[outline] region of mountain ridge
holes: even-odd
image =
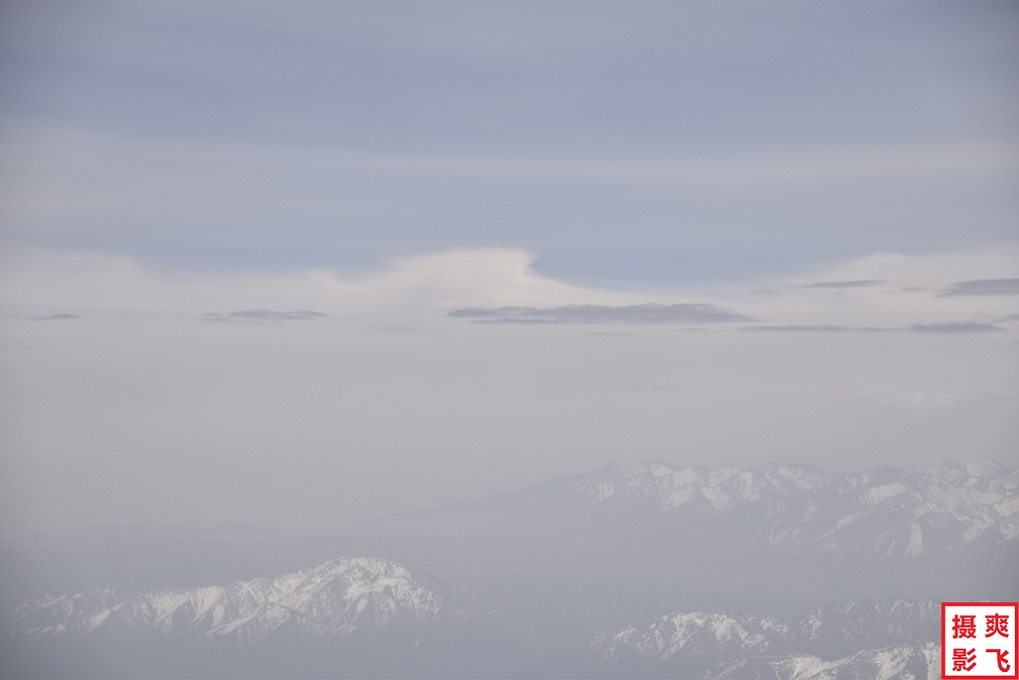
[[[598,512],[598,506],[614,506],[648,514],[726,515],[750,505],[768,517],[782,518],[786,527],[755,533],[755,540],[770,545],[795,544],[837,553],[857,551],[918,556],[928,550],[958,549],[980,540],[985,532],[997,533],[997,540],[1011,541],[1019,537],[1019,471],[989,459],[974,463],[945,461],[904,468],[882,467],[850,473],[831,473],[810,465],[773,464],[747,469],[726,465],[715,467],[680,467],[665,462],[623,458],[587,473],[563,475],[479,500],[443,506],[419,513],[407,513],[354,523],[353,527],[380,525],[406,519],[476,513],[482,518],[505,511]],[[873,531],[874,513],[885,514],[883,532]]]
[[[51,635],[87,635],[125,626],[165,633],[189,632],[210,636],[230,636],[249,641],[261,639],[287,628],[317,636],[347,634],[362,627],[380,631],[404,618],[419,623],[458,612],[441,593],[445,587],[432,577],[414,571],[392,560],[370,557],[343,557],[294,573],[189,589],[174,588],[146,593],[124,593],[108,588],[61,596],[51,596],[15,607],[12,628],[29,637]],[[80,617],[81,610],[93,612]]]
[[[201,663],[224,653],[245,671],[264,678],[242,659],[276,655],[277,668],[289,668],[292,674],[330,669],[344,678],[345,659],[357,650],[374,650],[366,657],[358,657],[357,676],[380,677],[370,655],[387,649],[399,677],[442,677],[452,668],[466,668],[490,678],[494,669],[476,660],[447,659],[448,667],[436,664],[443,654],[491,656],[484,644],[528,649],[528,644],[501,636],[528,636],[526,629],[512,627],[468,591],[453,604],[454,585],[384,558],[344,557],[299,572],[225,585],[132,594],[105,591],[44,598],[18,607],[8,643],[26,641],[51,654],[72,649],[71,668],[81,660],[72,653],[82,641],[107,651],[140,645],[156,653],[154,667],[135,660],[134,671],[145,677],[162,675],[167,669],[203,668],[174,662],[173,650],[185,644]],[[861,669],[873,670],[879,678],[901,677],[905,667],[920,671],[928,668],[940,613],[938,602],[885,601],[838,601],[795,618],[779,618],[739,609],[725,612],[671,612],[646,623],[603,632],[555,659],[534,658],[522,677],[682,677],[715,678],[776,677],[793,679],[860,676]],[[381,595],[386,602],[412,603],[410,617],[378,617],[379,608],[361,607],[365,594]],[[298,660],[314,650],[312,666]],[[400,597],[400,588],[422,597]],[[443,621],[459,624],[442,628]]]

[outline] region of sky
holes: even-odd
[[[836,471],[987,457],[1019,467],[1019,7],[1012,3],[302,2],[7,2],[0,13],[0,536],[92,524],[329,524],[471,499],[630,456],[687,465],[805,463]]]

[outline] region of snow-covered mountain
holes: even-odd
[[[59,596],[49,596],[16,607],[11,631],[17,637],[74,636],[152,632],[169,635],[195,634],[210,637],[228,637],[250,643],[284,632],[318,638],[348,635],[359,630],[381,631],[399,624],[429,624],[461,613],[445,586],[435,579],[388,559],[363,558],[339,558],[308,570],[272,578],[261,578],[225,585],[189,589],[171,588],[149,593],[129,594],[106,588]]]
[[[350,528],[352,535],[371,536],[370,552],[393,555],[443,576],[524,572],[571,574],[580,577],[656,584],[682,601],[682,608],[720,610],[741,606],[787,614],[838,599],[1008,598],[1019,586],[1019,472],[995,462],[931,464],[912,468],[881,468],[839,475],[805,465],[769,465],[752,469],[678,467],[667,463],[624,459],[587,473],[557,477],[505,494],[425,512],[365,522]]]
[[[754,520],[756,530],[746,540],[756,546],[813,546],[830,552],[895,554],[916,557],[930,551],[957,549],[969,545],[986,546],[1019,538],[1019,472],[990,460],[974,463],[935,463],[913,468],[880,468],[857,473],[833,474],[807,465],[770,465],[747,470],[726,466],[711,468],[685,467],[626,458],[586,474],[564,476],[528,487],[503,498],[520,506],[556,509],[581,506],[619,511],[638,510],[681,521],[691,518],[729,517]]]
[[[491,608],[485,596],[382,558],[340,558],[300,572],[225,585],[130,594],[104,589],[43,598],[17,606],[9,632],[1,677],[383,677],[628,677],[753,678],[925,677],[936,658],[932,647],[940,611],[937,602],[837,602],[803,616],[783,619],[740,610],[721,613],[670,613],[642,626],[629,625],[576,645],[560,628],[584,628],[579,610],[565,621],[555,618],[564,600],[539,594],[541,605],[524,616]],[[502,604],[520,595],[518,582],[507,589]],[[546,642],[535,646],[535,635]]]
[[[470,641],[469,616],[485,617],[462,602],[450,586],[429,575],[384,558],[343,557],[295,573],[199,588],[167,588],[152,592],[132,593],[105,588],[39,598],[13,608],[6,639],[0,647],[0,677],[434,677],[471,669],[472,657],[451,652],[448,645]]]
[[[279,530],[260,534],[247,529],[236,539],[227,529],[218,534],[177,532],[170,538],[139,536],[140,530],[108,530],[32,543],[0,552],[0,585],[16,584],[17,590],[0,588],[0,604],[15,604],[49,592],[75,592],[99,585],[138,591],[247,580],[261,575],[296,571],[341,555],[383,555],[446,579],[468,576],[485,578],[527,573],[645,585],[676,597],[679,608],[719,611],[741,606],[770,611],[786,605],[785,615],[841,598],[972,599],[1007,598],[1019,588],[1019,472],[989,460],[977,463],[937,463],[911,468],[880,468],[841,475],[802,465],[771,465],[744,470],[728,466],[700,468],[624,459],[588,473],[563,476],[476,501],[289,536]]]
[[[0,643],[0,677],[279,677],[766,677],[771,678],[926,677],[939,600],[1012,600],[1019,588],[1019,472],[997,463],[945,463],[837,474],[802,465],[700,468],[624,459],[588,473],[562,476],[478,501],[316,531],[173,531],[169,537],[112,528],[25,543],[0,552],[0,587],[7,635]],[[339,558],[334,555],[382,555],[386,558]]]
[[[743,611],[710,614],[700,613],[673,613],[661,617],[644,627],[631,626],[598,636],[588,645],[584,666],[586,674],[592,677],[810,678],[815,677],[903,677],[907,669],[916,677],[927,677],[930,648],[937,641],[940,612],[938,602],[914,603],[900,601],[862,602],[837,602],[794,619],[759,616]]]
[[[705,680],[857,680],[864,677],[870,680],[938,680],[941,676],[940,648],[936,642],[925,642],[861,651],[846,657],[832,660],[825,660],[812,655],[791,655],[784,657],[751,657],[708,672],[701,676]]]

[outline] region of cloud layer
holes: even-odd
[[[211,312],[202,316],[203,320],[220,323],[227,322],[253,322],[257,323],[295,321],[313,321],[329,316],[320,312],[306,310],[290,311],[278,311],[262,309],[236,311],[225,314]]]
[[[534,255],[519,249],[456,250],[391,259],[377,268],[346,272],[321,268],[205,274],[157,269],[137,259],[84,252],[23,252],[0,268],[0,369],[5,387],[0,404],[0,435],[5,452],[0,533],[133,517],[142,522],[274,522],[316,524],[461,500],[617,458],[629,452],[699,464],[760,464],[776,460],[811,462],[835,469],[980,454],[1015,465],[1019,379],[1013,297],[940,294],[957,282],[1011,278],[1014,261],[999,249],[918,256],[879,254],[780,279],[684,288],[584,287],[538,273]]]
[[[751,321],[749,317],[722,309],[715,305],[699,303],[678,303],[669,305],[649,303],[638,305],[613,306],[599,305],[572,305],[549,308],[519,307],[504,307],[490,308],[480,307],[456,309],[447,314],[451,317],[489,323],[630,324],[696,324]]]
[[[949,286],[939,294],[944,297],[961,296],[986,296],[1019,295],[1019,278],[1009,278],[1007,279],[986,279],[966,281],[955,283]]]

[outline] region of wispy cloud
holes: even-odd
[[[888,281],[876,279],[866,279],[864,280],[842,281],[827,281],[815,282],[801,285],[796,287],[807,289],[836,289],[857,288],[872,287],[885,285]]]
[[[32,317],[33,320],[42,321],[65,320],[70,320],[82,318],[81,316],[73,314],[61,313],[53,314],[42,316]]]
[[[900,332],[907,331],[925,333],[953,333],[957,334],[978,333],[1007,331],[1007,329],[990,323],[968,322],[943,322],[941,323],[918,323],[905,327],[880,327],[827,324],[793,324],[748,326],[743,330],[759,332],[860,332],[877,333]]]
[[[875,329],[866,329],[849,326],[825,324],[789,324],[785,325],[765,325],[748,327],[744,330],[766,332],[841,332],[865,330],[877,330]]]
[[[968,296],[986,296],[1019,295],[1019,278],[1004,278],[1000,279],[981,279],[958,282],[950,285],[940,292],[939,297]]]
[[[908,329],[915,332],[932,333],[977,333],[1004,331],[1008,330],[1002,327],[987,323],[969,322],[946,322],[942,323],[913,324]]]
[[[650,303],[639,305],[614,306],[598,305],[568,305],[549,308],[523,307],[477,307],[456,309],[448,313],[450,317],[467,319],[478,322],[501,323],[576,323],[659,324],[690,324],[752,321],[749,317],[723,309],[713,304],[697,303],[659,304]]]
[[[227,314],[215,313],[208,313],[202,316],[203,320],[211,322],[245,322],[254,323],[300,321],[312,321],[327,317],[327,315],[319,312],[306,310],[288,311],[277,311],[265,309],[254,309],[235,311]]]

